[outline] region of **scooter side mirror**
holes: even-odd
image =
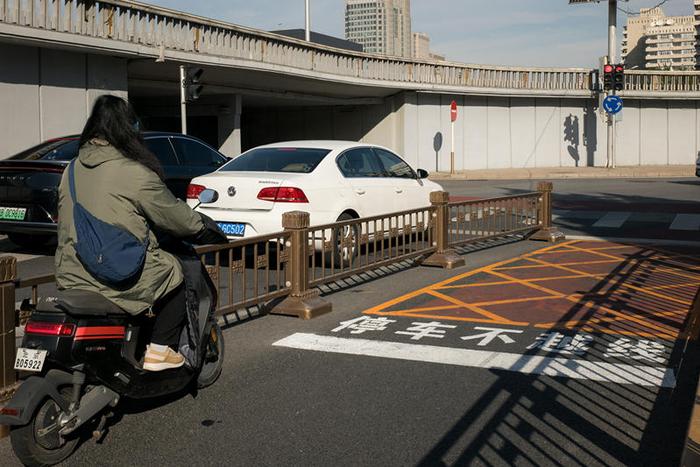
[[[198,196],[198,200],[200,204],[210,204],[215,202],[218,200],[219,196],[218,192],[212,189],[204,189]]]

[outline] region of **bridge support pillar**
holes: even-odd
[[[218,111],[219,150],[228,157],[235,157],[241,153],[241,127],[242,99],[242,95],[233,95],[223,99]]]

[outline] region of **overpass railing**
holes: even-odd
[[[452,248],[491,238],[533,232],[551,229],[551,189],[551,183],[541,182],[537,192],[505,197],[449,203],[447,192],[431,192],[431,205],[424,208],[310,227],[308,213],[297,211],[285,213],[282,220],[284,231],[268,235],[237,240],[225,245],[212,245],[196,248],[218,291],[217,315],[226,315],[256,306],[277,314],[290,315],[308,319],[331,310],[331,305],[320,297],[319,286],[338,283],[345,279],[414,260],[421,264],[451,268],[465,263]],[[14,369],[16,327],[22,325],[40,302],[40,287],[51,287],[43,295],[51,295],[55,279],[53,274],[24,279],[17,278],[16,257],[4,256],[0,261],[0,403],[11,395],[16,384],[16,373]],[[23,294],[28,296],[17,310],[16,300]]]
[[[144,55],[177,57],[178,52],[194,53],[210,58],[222,57],[350,78],[400,83],[407,89],[434,86],[552,92],[585,95],[591,88],[590,70],[579,68],[569,69],[489,66],[415,60],[349,51],[305,42],[279,35],[137,2],[124,0],[0,0],[0,23],[121,43],[122,52]],[[665,92],[700,91],[700,73],[631,72],[626,74],[626,86],[633,91],[660,91]]]

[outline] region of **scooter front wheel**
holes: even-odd
[[[64,439],[59,434],[59,417],[63,414],[60,408],[52,399],[48,398],[43,400],[34,413],[29,423],[23,426],[11,427],[10,440],[14,453],[25,466],[39,466],[54,465],[68,458],[75,450],[80,440],[78,436],[74,434],[70,439]],[[68,396],[70,390],[67,388],[61,391],[62,395]]]
[[[222,371],[225,347],[222,331],[218,323],[214,322],[212,325],[208,342],[205,348],[204,362],[197,379],[197,387],[201,389],[212,385],[218,378]]]

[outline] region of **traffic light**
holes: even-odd
[[[607,64],[603,66],[603,87],[605,91],[609,91],[613,89],[614,85],[614,72],[615,68],[614,65]]]
[[[620,91],[624,90],[625,79],[624,78],[624,65],[620,64],[614,65],[613,82],[613,89],[616,91]]]
[[[204,87],[200,82],[200,80],[204,70],[201,68],[187,68],[182,84],[184,91],[185,102],[192,102],[197,100],[200,96]]]

